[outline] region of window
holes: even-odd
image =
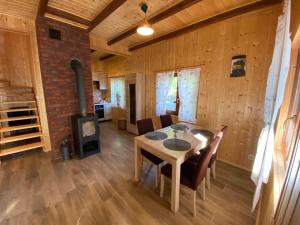
[[[179,105],[178,87],[178,80],[177,73],[174,73],[173,77],[172,77],[170,82],[171,82],[170,88],[167,95],[166,104],[166,114],[177,115],[178,115]]]
[[[158,73],[156,79],[156,114],[158,115],[171,114],[178,115],[179,119],[183,121],[194,122],[196,121],[197,108],[198,98],[199,85],[200,81],[200,67],[195,69],[185,69],[181,70],[176,73],[173,71]]]
[[[111,81],[111,100],[112,106],[119,107],[125,109],[125,79],[123,78],[112,78]]]
[[[291,154],[290,150],[293,148],[293,144],[295,140],[295,138],[299,123],[300,105],[300,73],[299,70],[297,75],[296,73],[295,80],[295,86],[294,86],[292,95],[290,101],[290,106],[287,118],[284,123],[284,131],[282,141],[283,153],[283,157],[288,161]]]
[[[200,80],[200,68],[196,68],[192,69],[185,69],[178,72],[178,92],[180,101],[180,105],[178,115],[179,120],[184,121],[191,122],[195,123],[196,121],[197,116],[198,96]]]

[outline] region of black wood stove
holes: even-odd
[[[85,87],[84,82],[84,76],[82,63],[76,59],[71,60],[71,67],[75,73],[77,87],[79,98],[80,111],[80,115],[76,115],[72,116],[72,124],[74,145],[76,153],[81,159],[93,154],[100,152],[100,129],[98,123],[98,119],[96,115],[92,114],[87,114],[87,108],[85,92],[84,87]]]

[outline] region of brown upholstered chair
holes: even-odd
[[[214,179],[216,178],[216,162],[218,150],[219,148],[217,147],[213,153],[210,160],[208,167],[206,178],[206,180],[207,186],[209,191],[210,189],[210,179],[211,173]],[[228,126],[224,126],[221,130],[222,134],[221,140],[222,139],[224,134],[228,128]],[[220,132],[219,133],[220,135]]]
[[[215,163],[217,158],[218,146],[217,146],[211,157],[208,167],[206,177],[206,185],[209,191],[210,189],[210,183],[211,185],[210,179],[211,173],[214,179],[216,178],[216,168]],[[220,141],[222,140],[224,132],[226,131],[228,127],[226,126],[224,126],[218,134],[221,139]],[[198,155],[196,154],[195,154],[186,161],[192,161],[192,162],[197,160]]]
[[[221,139],[219,134],[214,139],[209,146],[202,150],[200,155],[194,156],[194,160],[188,160],[181,165],[180,183],[188,188],[192,189],[193,193],[193,215],[196,216],[196,195],[198,186],[201,185],[201,191],[202,199],[205,200],[205,179],[206,173],[210,159],[213,153],[216,149]],[[160,196],[163,197],[164,187],[164,177],[172,178],[172,168],[171,164],[167,164],[161,168],[161,181]]]
[[[162,128],[164,128],[172,125],[173,124],[171,115],[161,115],[160,118]]]
[[[147,158],[150,161],[155,165],[157,166],[156,183],[156,187],[158,187],[159,180],[160,174],[160,165],[163,161],[163,160],[154,155],[143,149],[141,149],[142,159],[142,163],[141,168],[143,164],[143,157]],[[154,128],[153,123],[151,118],[147,118],[149,119],[145,119],[137,121],[137,126],[139,134],[139,135],[143,135],[149,132],[154,131]]]

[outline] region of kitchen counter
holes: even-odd
[[[112,119],[112,115],[111,104],[110,102],[104,102],[102,103],[94,103],[95,112],[98,116],[98,121],[112,120],[110,119]],[[99,112],[101,111],[102,113]],[[100,109],[99,107],[100,105]]]
[[[110,102],[107,102],[103,103],[94,103],[94,105],[111,105],[111,103]]]

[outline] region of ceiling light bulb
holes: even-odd
[[[137,33],[143,36],[149,36],[153,34],[154,32],[153,28],[147,23],[145,23],[143,24],[137,28]]]

